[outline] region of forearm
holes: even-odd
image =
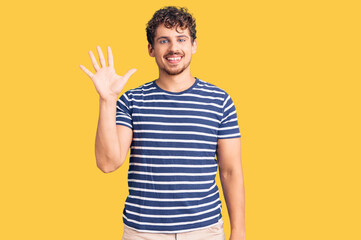
[[[104,172],[110,172],[117,168],[121,165],[120,158],[119,140],[117,135],[116,126],[116,105],[117,99],[111,98],[107,99],[103,99],[99,98],[99,115],[98,124],[95,143],[95,151],[97,166]]]
[[[242,169],[241,168],[228,171],[220,171],[220,177],[227,208],[230,219],[231,227],[231,239],[245,239],[245,194],[243,178]]]

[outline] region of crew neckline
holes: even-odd
[[[195,80],[194,84],[187,89],[184,90],[180,92],[174,92],[168,91],[163,89],[157,85],[156,80],[153,80],[153,83],[157,89],[163,92],[165,92],[171,94],[177,95],[185,93],[191,91],[197,84],[199,80],[196,76],[195,78],[194,76]]]

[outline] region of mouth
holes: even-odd
[[[175,55],[171,56],[168,56],[164,58],[170,63],[174,63],[172,64],[178,63],[182,60],[183,56]]]

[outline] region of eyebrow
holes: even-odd
[[[168,39],[169,38],[165,36],[161,36],[157,38],[156,41],[157,41],[162,38]],[[186,35],[178,35],[177,38],[179,38],[183,37],[190,38]]]

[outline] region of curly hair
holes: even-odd
[[[187,7],[182,7],[178,8],[174,6],[169,6],[158,10],[154,14],[151,20],[147,24],[146,30],[148,43],[153,47],[154,45],[154,39],[157,27],[164,23],[165,27],[170,28],[176,27],[180,27],[182,30],[189,29],[191,38],[193,43],[196,38],[196,24],[195,19],[188,11]]]

